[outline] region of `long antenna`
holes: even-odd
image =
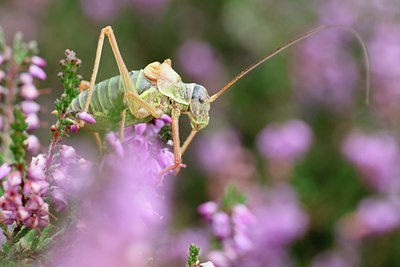
[[[366,71],[366,104],[369,104],[370,93],[371,79],[371,66],[369,54],[366,46],[364,42],[359,33],[355,30],[353,28],[341,25],[322,25],[307,32],[282,46],[271,52],[254,63],[240,73],[225,85],[219,92],[210,97],[210,102],[213,102],[229,88],[239,80],[251,71],[274,56],[285,50],[291,46],[319,32],[326,29],[335,28],[339,28],[347,31],[353,34],[359,42],[362,48],[364,56]]]

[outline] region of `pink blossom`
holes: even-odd
[[[38,116],[37,115],[37,114],[32,113],[27,115],[25,121],[28,125],[28,126],[27,130],[30,131],[37,129],[40,127],[40,121]]]
[[[386,233],[394,230],[400,227],[400,198],[396,201],[393,199],[378,198],[374,197],[370,197],[363,200],[357,210],[356,214],[357,218],[361,221],[364,227],[366,227],[368,234],[377,234]]]
[[[37,89],[33,84],[26,84],[21,87],[21,96],[26,99],[28,100],[32,100],[37,98],[40,95],[38,90]]]
[[[232,232],[229,216],[224,212],[218,212],[212,216],[212,224],[213,234],[218,238],[222,239],[226,238],[231,235],[231,230]]]
[[[261,152],[267,159],[274,160],[282,160],[291,162],[300,158],[306,153],[310,146],[312,141],[312,132],[309,126],[301,120],[293,119],[281,124],[270,124],[262,130],[258,137],[258,147]]]
[[[210,261],[208,261],[204,263],[200,263],[200,266],[203,267],[215,267],[215,265]]]
[[[28,168],[28,173],[27,175],[29,179],[36,181],[41,180],[45,180],[46,177],[45,176],[44,169],[39,166],[30,164],[32,165]]]
[[[32,154],[37,154],[39,152],[40,148],[40,143],[38,138],[34,135],[29,135],[27,139],[27,150]]]
[[[30,65],[29,69],[29,73],[34,77],[35,77],[41,80],[45,80],[47,77],[47,76],[43,69],[40,67],[36,65]]]
[[[31,74],[27,73],[21,73],[19,76],[20,81],[25,85],[28,85],[33,83],[33,78]]]
[[[34,56],[31,58],[31,62],[36,65],[40,67],[45,67],[47,64],[46,60],[43,58],[38,56]]]
[[[21,103],[21,107],[22,111],[26,114],[30,114],[39,112],[40,108],[40,105],[37,103],[33,101],[26,100],[22,102]]]
[[[6,176],[11,172],[12,169],[7,163],[3,163],[0,167],[0,179],[4,179],[2,178]]]
[[[200,215],[209,220],[210,219],[211,219],[218,209],[218,204],[213,201],[208,201],[198,206],[197,210]]]
[[[147,127],[147,124],[145,123],[138,123],[140,124],[136,124],[134,127],[135,130],[137,134],[141,135],[144,134],[145,131]]]
[[[397,178],[400,174],[400,170],[398,163],[400,160],[400,151],[397,143],[393,136],[387,133],[381,132],[370,134],[365,133],[356,130],[350,133],[345,140],[342,149],[343,153],[348,160],[357,167],[357,168],[363,175],[363,179],[371,188],[380,192],[395,192],[400,190],[400,182]]]
[[[70,127],[71,132],[73,133],[77,133],[79,131],[79,127],[77,123],[73,123]]]
[[[96,121],[91,115],[86,112],[81,112],[78,114],[78,118],[79,118],[84,121],[88,123],[92,124],[96,123]]]
[[[163,114],[160,118],[160,120],[162,120],[167,124],[171,124],[172,120],[170,116],[166,114]]]
[[[72,162],[76,160],[76,153],[74,148],[70,146],[64,145],[63,144],[60,150],[60,153],[63,159],[67,160]]]

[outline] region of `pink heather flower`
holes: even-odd
[[[43,181],[38,181],[28,180],[24,185],[23,192],[25,196],[36,195],[43,195],[47,192],[49,184],[47,182]]]
[[[317,102],[322,104],[324,108],[328,108],[337,113],[342,113],[348,110],[354,102],[355,91],[359,77],[358,69],[356,61],[348,49],[344,48],[349,36],[341,31],[328,31],[319,34],[299,45],[299,49],[294,58],[294,74],[296,75],[297,95],[300,101],[305,104],[312,106]],[[321,43],[325,44],[325,53],[318,53]]]
[[[1,165],[0,168],[0,179],[2,179],[10,173],[12,169],[7,163],[5,163]]]
[[[245,204],[238,204],[233,207],[232,214],[232,221],[234,225],[236,230],[242,230],[252,226],[256,224],[256,218],[250,211]]]
[[[4,54],[0,54],[0,66],[4,61],[5,59]]]
[[[68,161],[74,162],[76,159],[76,153],[74,148],[70,146],[64,145],[63,144],[60,150],[60,153],[62,158]]]
[[[208,253],[208,258],[213,262],[219,267],[230,267],[232,266],[229,260],[223,252],[215,250]]]
[[[64,173],[64,172],[59,169],[57,169],[53,172],[52,176],[53,180],[54,180],[55,184],[62,187],[66,185],[66,177]]]
[[[27,73],[21,73],[19,76],[20,81],[25,85],[28,85],[33,83],[33,78],[31,74]]]
[[[3,116],[0,115],[0,132],[3,128]]]
[[[159,119],[155,119],[154,122],[154,127],[153,125],[155,132],[159,133],[158,132],[164,127],[165,123],[163,120]]]
[[[77,123],[73,123],[70,127],[71,132],[73,133],[77,133],[79,131],[79,127]]]
[[[143,135],[147,127],[147,124],[145,123],[139,123],[141,124],[137,124],[134,126],[135,132],[139,135]]]
[[[34,135],[29,135],[27,139],[27,151],[28,151],[32,154],[37,154],[39,152],[40,148],[40,143],[38,138]]]
[[[166,114],[163,114],[160,118],[160,120],[162,120],[167,124],[171,124],[172,120],[170,116]]]
[[[198,206],[197,210],[199,214],[205,218],[205,219],[210,220],[217,211],[218,210],[218,206],[216,202],[212,201],[208,201]]]
[[[64,190],[60,188],[54,188],[54,186],[51,190],[50,194],[52,203],[54,208],[57,212],[59,212],[65,209],[68,205],[66,194],[65,190]]]
[[[22,220],[21,221],[28,219],[30,217],[30,213],[28,212],[26,208],[21,206],[21,207],[18,208],[17,215],[18,220]]]
[[[232,232],[229,215],[224,212],[218,212],[212,216],[212,225],[213,233],[217,238],[222,239],[226,238],[230,236]]]
[[[97,122],[96,121],[91,115],[86,112],[81,112],[78,114],[78,118],[86,122],[87,123],[93,124]]]
[[[363,200],[357,210],[356,214],[357,218],[361,221],[363,225],[367,230],[368,234],[377,234],[386,233],[394,230],[400,227],[400,200],[389,199],[369,197]]]
[[[15,171],[13,172],[12,172],[8,175],[6,180],[3,183],[3,189],[6,191],[15,191],[16,187],[18,187],[22,182],[21,174],[19,172]]]
[[[368,134],[358,131],[353,131],[345,140],[342,149],[343,153],[348,160],[357,167],[357,168],[364,176],[363,178],[368,186],[380,192],[395,192],[400,190],[400,182],[398,178],[400,174],[400,169],[398,163],[400,160],[400,151],[397,143],[394,137],[386,133],[379,132],[374,134]]]
[[[208,261],[204,263],[200,263],[200,266],[203,267],[215,267],[215,265],[210,261]]]
[[[42,168],[40,169],[44,169],[46,168],[47,158],[45,154],[40,154],[35,157],[32,157],[31,164],[31,166],[35,165],[36,166]]]
[[[22,85],[21,90],[21,95],[24,99],[31,100],[35,99],[40,95],[39,92],[35,86],[36,85],[30,84],[24,84],[26,85]]]
[[[35,77],[41,80],[45,80],[47,77],[47,76],[43,69],[40,67],[36,65],[30,65],[29,69],[29,73],[34,77]]]
[[[40,109],[40,105],[37,103],[33,101],[26,100],[22,102],[21,103],[21,110],[26,114],[38,113]]]
[[[31,113],[33,114],[28,114],[25,119],[25,121],[28,125],[28,126],[27,130],[30,131],[37,129],[40,127],[40,121],[38,116],[36,115],[38,114]]]
[[[120,141],[116,136],[115,133],[111,132],[112,133],[107,134],[106,139],[107,141],[111,146],[113,150],[113,151],[117,156],[122,157],[124,156],[124,150]]]
[[[17,217],[17,213],[15,211],[7,210],[3,210],[1,211],[0,212],[0,221],[8,225],[10,225],[14,223],[14,221]]]
[[[161,166],[161,168],[165,168],[170,167],[174,159],[174,154],[167,148],[163,148],[165,149],[161,149],[158,155],[159,162]]]
[[[259,223],[253,228],[252,234],[255,245],[255,247],[271,248],[283,248],[301,236],[306,232],[308,223],[308,216],[300,206],[297,199],[296,193],[290,185],[285,183],[282,183],[266,191],[261,191],[259,196],[256,194],[257,202],[252,205],[252,210]]]
[[[298,159],[304,155],[310,147],[312,140],[312,132],[309,126],[301,120],[293,119],[281,124],[270,124],[262,130],[258,137],[258,148],[265,157],[270,160],[282,160],[291,162]]]
[[[34,56],[31,58],[31,62],[36,65],[40,67],[45,67],[47,64],[46,60],[43,58],[38,56]]]
[[[27,177],[28,175],[28,179],[36,181],[43,180],[47,179],[46,178],[44,171],[44,169],[37,165],[34,165],[30,164],[32,165],[28,168]]]

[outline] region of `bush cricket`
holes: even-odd
[[[367,103],[369,98],[370,78],[370,61],[367,49],[358,32],[351,28],[339,25],[322,25],[307,32],[264,56],[237,75],[215,94],[210,97],[205,87],[195,83],[185,83],[173,69],[170,59],[166,59],[163,63],[157,62],[150,63],[143,69],[129,72],[120,53],[112,28],[108,26],[102,29],[99,37],[93,71],[88,88],[80,93],[70,104],[67,112],[88,112],[97,120],[96,124],[86,126],[95,132],[106,132],[110,127],[108,112],[116,107],[118,102],[123,104],[120,114],[119,132],[120,140],[124,138],[124,128],[142,122],[147,122],[155,118],[160,118],[164,113],[171,116],[174,162],[171,166],[167,167],[160,173],[160,177],[174,169],[176,174],[182,166],[182,156],[197,133],[208,125],[210,104],[220,97],[223,93],[248,73],[269,59],[293,45],[323,30],[333,28],[339,28],[347,31],[354,35],[361,45],[365,59],[366,73]],[[119,70],[120,75],[95,84],[98,71],[105,36],[108,38]],[[179,132],[179,118],[181,114],[188,115],[192,129],[181,147]],[[82,120],[79,125],[84,126]]]

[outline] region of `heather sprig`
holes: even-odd
[[[210,261],[204,263],[200,263],[199,259],[200,251],[200,247],[198,247],[194,244],[190,244],[189,249],[189,254],[187,260],[187,267],[194,267],[198,266],[205,267],[215,267],[215,265]]]
[[[78,71],[82,63],[81,59],[77,58],[74,51],[67,49],[65,52],[65,58],[59,61],[62,71],[57,74],[63,86],[64,90],[60,98],[55,101],[55,111],[52,113],[57,116],[57,122],[51,126],[51,139],[52,139],[49,151],[48,161],[50,167],[58,145],[64,136],[68,134],[69,131],[76,132],[78,131],[77,119],[75,115],[67,113],[67,109],[73,99],[79,95],[79,84],[83,77],[78,74]]]
[[[14,110],[14,121],[11,125],[11,139],[12,141],[10,145],[10,149],[13,155],[14,160],[17,165],[17,169],[22,170],[20,171],[25,171],[25,159],[26,149],[25,144],[27,137],[26,131],[29,125],[25,121],[25,117],[21,110],[17,106]]]
[[[66,58],[59,61],[62,71],[57,74],[63,86],[64,90],[63,94],[55,102],[55,106],[57,113],[58,119],[61,120],[71,102],[79,93],[78,87],[83,77],[78,74],[79,67],[80,68],[82,63],[81,59],[77,58],[75,52],[71,50],[67,49],[65,53]]]
[[[0,31],[0,129],[2,130],[0,136],[0,145],[3,150],[0,161],[10,161],[13,148],[9,149],[12,140],[11,130],[15,119],[23,120],[27,123],[26,129],[29,134],[25,144],[28,152],[32,155],[36,154],[40,147],[37,137],[31,134],[32,131],[40,127],[40,121],[37,114],[40,110],[40,105],[34,101],[40,94],[48,92],[50,90],[38,89],[34,80],[42,80],[46,79],[46,74],[42,68],[46,66],[46,61],[37,55],[38,51],[36,41],[24,42],[21,33],[16,33],[12,47],[5,43],[1,28]],[[17,104],[22,112],[18,118],[14,118],[14,108]],[[21,154],[17,161],[22,162]]]
[[[187,261],[187,266],[190,267],[194,267],[198,265],[199,261],[200,248],[195,245],[196,244],[191,244],[189,248],[189,255]]]

